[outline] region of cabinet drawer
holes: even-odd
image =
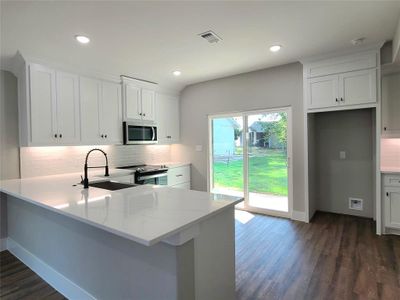
[[[385,175],[384,178],[384,185],[387,186],[400,187],[400,175]]]
[[[181,166],[183,167],[178,167],[169,169],[168,172],[168,185],[171,186],[187,182],[190,182],[190,166]]]

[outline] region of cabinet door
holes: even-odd
[[[78,76],[71,74],[59,72],[56,72],[56,79],[57,87],[56,91],[57,107],[57,128],[59,143],[66,144],[77,144],[80,140],[80,132],[79,109],[79,85]]]
[[[309,108],[323,108],[337,106],[338,104],[338,75],[328,76],[320,77],[309,79],[307,91],[308,103]]]
[[[30,75],[30,139],[33,145],[50,145],[57,144],[58,139],[56,138],[57,130],[56,118],[57,114],[56,101],[56,88],[55,71],[51,69],[36,64],[29,65]]]
[[[364,104],[369,103],[373,103],[377,101],[376,76],[376,69],[366,70],[345,73],[340,75],[339,80],[339,87],[341,104],[348,105]]]
[[[170,107],[169,112],[169,125],[168,136],[170,137],[170,141],[171,143],[175,143],[179,142],[180,138],[180,117],[179,102],[179,98],[177,97],[170,97],[169,106]]]
[[[391,133],[400,135],[400,73],[396,73],[382,77],[382,128],[385,134],[386,133],[392,134]]]
[[[163,94],[157,93],[156,98],[156,118],[158,134],[158,142],[161,143],[169,143],[170,139],[168,133],[168,125],[169,105],[168,96]]]
[[[101,130],[101,135],[105,140],[107,144],[122,144],[122,111],[121,106],[122,102],[121,95],[121,87],[119,84],[108,82],[103,82],[102,87],[102,107]]]
[[[155,92],[151,90],[146,89],[142,89],[141,92],[141,105],[142,111],[141,109],[142,116],[142,120],[151,121],[155,121]]]
[[[141,92],[140,88],[130,84],[125,84],[124,88],[124,92],[125,120],[140,120],[142,119],[141,112],[142,111],[141,104]]]
[[[387,227],[400,229],[400,188],[393,188],[387,187],[384,189],[385,195],[385,200],[384,204],[385,208],[385,226]]]
[[[104,143],[100,136],[100,113],[101,81],[89,78],[81,77],[80,80],[80,96],[81,118],[81,133],[82,143],[87,144],[97,144]]]
[[[179,98],[163,94],[157,93],[156,98],[156,117],[158,132],[158,137],[159,143],[175,143],[179,141],[180,134],[179,125]]]

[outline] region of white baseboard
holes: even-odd
[[[306,213],[305,212],[297,211],[293,210],[292,212],[292,216],[291,219],[294,220],[298,221],[307,222],[307,223],[309,222],[306,217]]]
[[[31,253],[24,248],[19,244],[10,238],[7,238],[7,249],[15,256],[20,260],[38,275],[50,285],[67,298],[70,299],[88,299],[92,300],[97,299],[91,295],[81,288],[48,265]]]
[[[4,238],[0,239],[0,252],[6,250],[7,250],[7,238]]]

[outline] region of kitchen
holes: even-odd
[[[354,237],[340,226],[356,227],[360,238],[370,237],[397,255],[400,229],[398,171],[400,166],[399,113],[400,6],[398,2],[368,3],[293,3],[153,2],[97,3],[39,2],[26,3],[2,1],[1,136],[1,248],[4,261],[18,259],[52,287],[46,292],[74,299],[232,299],[268,298],[278,294],[278,298],[293,298],[296,293],[303,299],[327,295],[324,283],[318,279],[318,268],[329,268],[321,262],[311,261],[301,266],[289,259],[287,263],[303,275],[301,284],[289,275],[289,265],[275,270],[273,253],[280,262],[291,253],[300,262],[316,256],[290,252],[307,241],[301,234],[307,230],[319,232],[324,225],[330,230],[325,236],[336,235],[339,229],[343,239]],[[284,143],[275,134],[266,142],[251,142],[249,138],[254,123],[250,117],[258,114],[261,126],[287,119]],[[398,276],[398,269],[389,268],[387,259],[381,257],[380,274],[384,280],[384,295],[395,295],[400,287],[389,279]],[[254,195],[287,201],[285,213],[253,206]],[[294,35],[287,27],[281,35],[262,39],[266,25],[277,21],[277,15],[298,30]],[[261,175],[253,162],[270,160],[270,154],[276,154],[283,167],[271,175]],[[230,120],[224,128],[232,141],[217,153],[219,135],[213,131],[214,121],[223,117]],[[310,243],[324,242],[324,247],[338,250],[329,259],[342,255],[359,255],[358,248],[335,247],[315,233]],[[299,9],[307,16],[327,13],[327,20],[319,20],[321,29],[294,17]],[[354,293],[361,297],[368,293],[377,296],[379,279],[368,278],[368,288],[360,288],[358,280]],[[2,297],[17,298],[18,293],[6,277],[2,277]],[[264,284],[269,272],[273,272],[273,282],[285,275],[290,277],[287,285]],[[332,25],[341,12],[361,23]],[[217,18],[216,13],[225,10],[241,18],[235,26],[229,18]],[[301,24],[308,26],[307,38],[302,42],[298,40]],[[335,38],[323,42],[324,30],[330,30]],[[114,26],[107,26],[100,16],[112,17]],[[199,10],[209,17],[209,24],[199,20]],[[29,30],[16,20],[26,15]],[[244,66],[241,53],[247,53],[250,61]],[[178,20],[182,11],[192,18]],[[373,259],[369,257],[361,266],[367,268]],[[345,265],[359,276],[357,266]],[[322,39],[308,48],[314,36]],[[88,22],[85,17],[88,11],[95,12]],[[242,35],[234,37],[240,26],[244,27]],[[351,289],[338,287],[337,295]],[[285,119],[273,114],[286,112]],[[168,35],[170,24],[176,34]],[[382,27],[374,32],[378,20]],[[252,41],[249,46],[238,41]],[[296,50],[296,42],[304,46]],[[134,12],[137,19],[128,17]]]

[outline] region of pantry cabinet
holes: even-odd
[[[137,83],[131,81],[123,80],[124,92],[123,98],[124,104],[124,121],[136,121],[155,122],[155,91],[149,88],[144,87]]]
[[[168,94],[156,93],[156,119],[158,127],[158,137],[159,143],[168,144],[174,143],[178,143],[180,138],[180,132],[179,125],[180,127],[179,106],[179,98],[176,96],[166,95]]]

